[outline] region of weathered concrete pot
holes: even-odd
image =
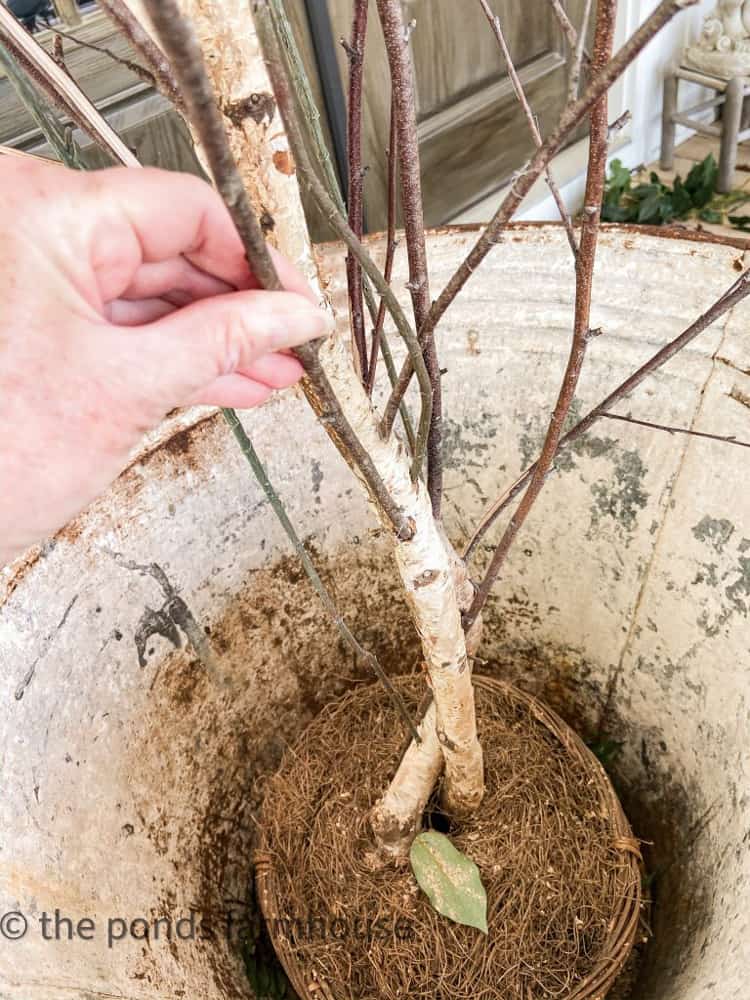
[[[218,915],[245,893],[259,775],[319,706],[357,677],[219,416],[192,414],[164,427],[102,500],[53,541],[5,573],[0,619],[2,794],[0,801],[0,913],[20,912],[29,923],[24,939],[0,945],[0,997],[21,1000],[228,998],[252,996]],[[641,1000],[745,1000],[750,949],[750,782],[745,747],[750,686],[747,673],[750,536],[745,451],[715,442],[604,420],[564,458],[514,552],[488,617],[484,655],[499,674],[541,695],[578,726],[623,742],[618,781],[639,834],[654,840],[657,877],[656,935],[636,996]],[[568,351],[573,270],[566,241],[558,228],[514,228],[454,307],[442,335],[447,418],[446,526],[459,543],[485,506],[535,453]],[[384,544],[354,480],[301,401],[289,393],[246,419],[258,450],[356,632],[396,671],[411,667],[416,647]],[[744,254],[731,245],[610,229],[602,239],[593,320],[605,333],[593,342],[582,386],[583,408],[594,402],[709,304],[735,277]],[[640,418],[748,439],[750,309],[742,307],[701,337],[620,409]],[[107,945],[108,920],[188,916],[192,908],[212,918],[213,940],[163,940],[125,938]],[[433,234],[429,242],[435,288],[441,284],[473,236],[457,231]],[[217,688],[184,640],[193,620],[208,634],[232,687]],[[78,921],[89,940],[44,940],[40,919],[55,910]],[[341,254],[328,252],[331,296],[343,304]],[[2,925],[10,937],[22,927],[17,919]]]

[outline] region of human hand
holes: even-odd
[[[261,404],[274,390],[294,384],[303,372],[297,360],[285,351],[331,331],[330,319],[316,306],[313,293],[301,275],[279,253],[273,256],[286,292],[259,291],[227,211],[216,192],[194,177],[155,170],[117,169],[87,173],[0,156],[0,298],[0,566],[71,519],[115,479],[143,434],[175,407],[199,403],[245,408]]]

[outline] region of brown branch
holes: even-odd
[[[304,135],[290,91],[277,38],[271,22],[264,31],[264,52],[269,73],[271,77],[278,106],[283,118],[298,170],[300,182],[314,198],[322,213],[345,244],[356,256],[375,289],[384,299],[398,331],[405,343],[410,358],[416,369],[422,404],[411,473],[415,482],[423,465],[432,412],[432,385],[416,334],[410,325],[400,303],[366,249],[357,238],[316,173],[306,147]],[[261,24],[268,7],[257,1],[256,17]]]
[[[469,628],[483,607],[513,543],[542,490],[557,451],[564,426],[576,392],[589,340],[592,286],[605,180],[608,142],[608,100],[606,90],[591,108],[589,153],[580,245],[576,263],[576,285],[573,335],[568,363],[549,424],[541,454],[527,489],[493,556],[489,567],[466,616],[465,627]],[[614,34],[617,0],[599,0],[597,14],[592,65],[595,72],[605,66],[611,57]]]
[[[676,427],[647,421],[624,415],[604,413],[601,418],[629,423],[651,429],[659,430],[672,434],[681,434],[715,441],[727,444],[750,448],[750,442],[739,440],[733,435],[724,436],[706,432],[701,432],[688,428]]]
[[[67,113],[75,125],[88,135],[100,149],[126,165],[138,165],[136,158],[74,81],[58,66],[53,58],[21,24],[4,4],[0,2],[0,40],[13,58],[38,86],[56,107]]]
[[[186,109],[179,87],[168,58],[123,0],[99,0],[99,5],[119,29],[153,74],[155,84],[162,94],[170,100],[180,112],[184,113]]]
[[[230,149],[224,125],[205,67],[201,50],[192,27],[183,16],[176,0],[143,0],[184,95],[191,122],[201,143],[218,191],[227,205],[244,246],[249,263],[260,285],[269,290],[277,290],[282,287],[256,215],[242,181]],[[294,349],[306,372],[305,389],[310,403],[347,462],[359,471],[378,506],[391,523],[398,538],[404,540],[413,536],[414,528],[395,505],[372,461],[351,427],[331,387],[319,357],[320,342],[313,342]]]
[[[441,378],[434,336],[434,326],[423,329],[431,304],[427,261],[417,123],[415,83],[407,32],[400,0],[377,0],[377,4],[389,62],[393,99],[395,104],[402,207],[409,268],[409,287],[417,328],[432,386],[432,419],[428,443],[428,469],[427,482],[434,515],[439,518],[442,495],[442,403]]]
[[[84,48],[101,53],[128,69],[151,87],[156,87],[156,78],[154,73],[141,65],[119,55],[107,47],[91,42],[86,41],[72,33],[50,26],[49,30],[55,34],[55,47],[57,55],[57,43],[62,44],[62,38],[67,39]],[[67,70],[58,60],[58,65]]]
[[[659,369],[709,327],[750,294],[750,269],[741,275],[707,310],[675,338],[658,351],[614,390],[561,438],[557,452],[586,433],[597,420],[607,416],[610,409],[629,395],[649,376]],[[465,551],[464,558],[468,558],[475,550],[478,544],[495,521],[509,506],[528,482],[536,469],[536,463],[526,469],[510,488],[494,503],[485,515]]]
[[[363,191],[364,177],[362,155],[363,82],[369,0],[355,0],[351,37],[351,41],[346,47],[350,65],[347,142],[348,182],[348,219],[350,227],[360,241],[363,235]],[[353,340],[360,378],[365,384],[368,377],[368,366],[361,266],[351,250],[347,256],[346,266]]]
[[[433,304],[420,332],[420,338],[431,336],[445,313],[477,268],[500,240],[501,235],[535,182],[594,103],[615,81],[666,23],[685,8],[695,5],[698,0],[661,0],[658,6],[602,70],[593,75],[582,97],[566,106],[556,128],[539,149],[526,167],[517,174],[507,195],[473,247]],[[397,386],[388,404],[386,415],[394,414],[408,387],[412,375],[408,359],[402,368]]]
[[[531,108],[511,56],[502,28],[499,16],[494,14],[487,0],[478,0],[488,20],[497,40],[504,58],[511,83],[525,116],[535,144],[539,148],[543,142],[536,118]],[[577,258],[578,248],[571,219],[564,201],[548,164],[545,170],[547,184],[559,211],[574,258]]]
[[[398,154],[398,134],[396,124],[396,114],[395,101],[391,98],[389,147],[387,152],[388,168],[388,182],[387,237],[384,279],[390,286],[397,245],[396,234],[398,199],[398,181],[397,176]],[[378,356],[381,346],[386,309],[385,300],[381,298],[379,307],[372,334],[371,352],[366,386],[367,392],[371,397],[374,387]]]

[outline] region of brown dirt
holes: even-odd
[[[488,896],[489,936],[438,916],[417,887],[407,862],[398,867],[374,865],[368,815],[395,768],[402,739],[394,710],[378,687],[359,689],[324,709],[285,757],[279,773],[269,784],[261,818],[268,859],[258,872],[261,897],[270,926],[278,950],[300,996],[366,1000],[428,997],[437,1000],[539,1000],[556,997],[568,1000],[603,997],[629,955],[638,924],[641,885],[636,844],[602,767],[562,721],[526,695],[505,685],[478,678],[477,705],[486,764],[487,794],[478,815],[451,830],[452,842],[478,864]],[[413,711],[421,693],[420,682],[412,678],[398,682]]]

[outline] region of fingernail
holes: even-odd
[[[278,328],[274,332],[274,342],[276,347],[292,346],[311,340],[329,336],[335,328],[335,322],[332,315],[316,307],[311,306],[288,312],[277,318]]]

